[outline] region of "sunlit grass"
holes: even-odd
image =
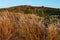
[[[54,24],[49,24],[47,29],[46,27],[45,29],[44,21],[44,17],[40,17],[35,15],[36,14],[24,14],[12,12],[10,12],[6,10],[7,11],[0,12],[0,40],[60,40],[60,33],[59,35],[60,30],[57,25],[56,27]]]

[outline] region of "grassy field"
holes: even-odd
[[[35,13],[31,14],[27,14],[21,13],[11,12],[7,10],[5,11],[0,12],[0,40],[60,40],[60,31],[59,26],[60,28],[59,22],[60,24],[59,20],[55,21],[54,22],[55,18],[51,18],[50,20],[52,21],[49,21],[49,24],[46,19],[45,21],[46,18],[45,17],[41,17],[34,14]],[[51,23],[50,24],[50,22],[51,22]]]

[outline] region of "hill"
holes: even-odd
[[[47,15],[45,16],[50,15],[60,15],[60,9],[59,8],[55,8],[45,7],[44,6],[40,7],[34,6],[23,5],[21,6],[17,6],[6,8],[0,9],[0,11],[7,10],[11,12],[17,12],[27,14],[35,14],[40,16],[44,16]]]
[[[60,15],[58,14],[57,16],[56,13],[54,13],[54,9],[58,13],[57,11],[59,11],[60,9],[56,9],[56,8],[48,8],[49,7],[15,6],[15,7],[10,7],[10,8],[3,8],[3,9],[0,9],[0,40],[60,40]],[[45,13],[46,10],[50,10],[49,12]],[[50,11],[53,11],[54,14],[51,13]],[[30,8],[30,9],[29,8]],[[50,12],[50,13],[49,12]],[[49,14],[48,14],[49,13]],[[51,13],[51,14],[50,14]]]

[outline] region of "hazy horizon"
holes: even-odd
[[[0,8],[5,8],[14,6],[27,5],[36,6],[40,6],[51,7],[56,8],[60,8],[60,1],[56,0],[0,0]]]

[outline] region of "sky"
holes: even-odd
[[[56,8],[60,8],[60,0],[0,0],[0,8],[5,8],[14,6],[27,5],[36,6],[40,6],[51,7]]]

